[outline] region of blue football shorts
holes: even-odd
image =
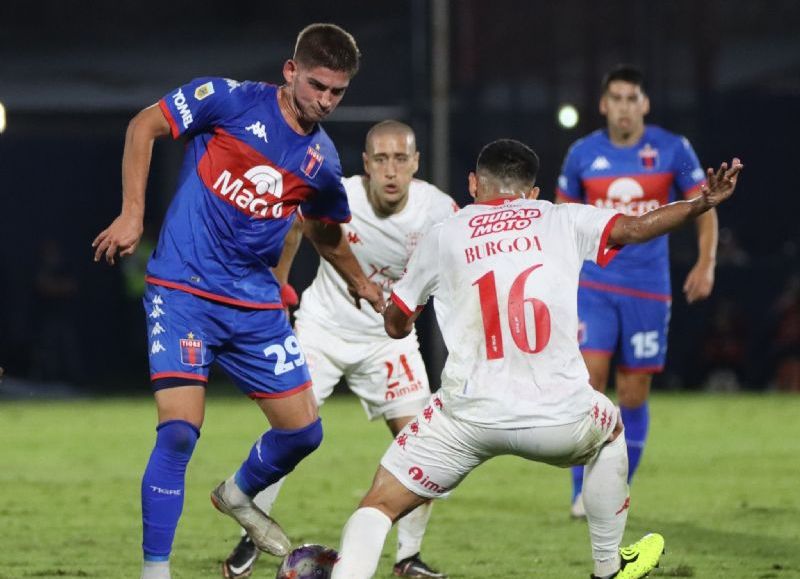
[[[252,398],[278,398],[288,396],[312,386],[304,354],[283,309],[257,310],[228,305],[196,296],[190,293],[147,283],[143,301],[147,324],[147,333],[151,380],[154,390],[178,386],[207,382],[211,364],[215,362],[224,370],[242,392]]]
[[[667,336],[672,301],[641,296],[636,292],[624,293],[589,288],[581,286],[578,292],[579,342],[582,353],[606,354],[610,356],[617,354],[617,368],[622,371],[649,373],[656,373],[663,370],[667,352]]]

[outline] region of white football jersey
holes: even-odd
[[[590,407],[592,390],[578,344],[577,292],[579,275],[584,259],[605,265],[617,251],[605,247],[617,212],[579,204],[555,205],[547,201],[517,199],[475,204],[465,207],[425,236],[408,264],[407,274],[395,285],[391,299],[409,315],[434,295],[436,316],[449,354],[442,375],[442,398],[445,410],[457,418],[490,428],[520,428],[571,423],[581,419]]]
[[[453,214],[458,208],[452,198],[425,181],[413,180],[410,186],[407,204],[400,212],[387,217],[377,215],[368,200],[364,177],[357,175],[342,180],[346,190],[352,218],[343,228],[354,254],[368,278],[381,286],[387,300],[395,282],[402,277],[410,257],[422,236],[433,226]],[[384,330],[383,319],[366,301],[361,301],[361,309],[357,309],[344,281],[327,261],[322,259],[313,283],[303,292],[299,309],[296,314],[299,321],[310,320],[347,339],[357,341],[371,340],[377,337],[388,338]]]

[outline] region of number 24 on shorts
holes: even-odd
[[[286,338],[283,345],[277,344],[272,344],[263,350],[264,355],[268,358],[274,355],[276,359],[274,371],[275,375],[281,375],[305,364],[305,357],[303,352],[296,337],[292,335]]]

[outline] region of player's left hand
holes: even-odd
[[[739,158],[733,158],[729,168],[727,163],[723,162],[715,172],[712,168],[707,168],[707,183],[701,188],[701,195],[708,208],[715,207],[732,195],[737,183],[739,173],[744,168]]]
[[[385,307],[385,302],[382,289],[379,285],[374,282],[369,281],[359,287],[348,287],[349,294],[354,298],[356,307],[361,310],[360,300],[364,299],[370,303],[376,313],[382,313]]]
[[[714,283],[714,265],[697,262],[688,275],[683,286],[683,291],[686,299],[689,304],[706,299],[711,293]]]

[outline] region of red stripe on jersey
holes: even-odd
[[[394,293],[390,294],[390,299],[407,317],[411,317],[415,312],[409,307]]]
[[[185,378],[196,382],[207,383],[208,380],[206,376],[191,373],[179,372],[173,372],[167,371],[154,374],[150,376],[151,381],[167,378]]]
[[[626,295],[636,297],[666,302],[671,302],[671,295],[667,294],[654,293],[618,286],[586,280],[581,280],[578,284],[582,287]]]
[[[186,285],[157,278],[150,276],[146,276],[145,280],[149,283],[183,291],[214,301],[230,305],[238,306],[246,308],[264,310],[279,309],[283,309],[282,303],[263,303],[240,300],[225,296],[208,292]]]
[[[206,188],[218,198],[243,213],[254,218],[277,219],[284,219],[296,211],[298,206],[317,192],[298,176],[273,162],[255,149],[222,129],[216,128],[215,134],[208,143],[205,153],[197,164],[197,171]]]
[[[169,108],[164,99],[158,100],[158,105],[163,114],[167,121],[170,127],[171,134],[173,139],[177,139],[180,137],[180,133],[179,128],[173,117]]]
[[[683,193],[685,199],[691,199],[695,197],[699,196],[701,188],[706,184],[706,180],[702,182],[697,184],[692,187]]]
[[[602,233],[597,255],[596,259],[596,263],[602,267],[605,267],[616,255],[623,246],[614,245],[608,248],[608,239],[615,223],[621,216],[621,214],[616,214],[609,219]]]
[[[587,204],[605,208],[611,208],[627,215],[641,215],[668,203],[670,190],[675,176],[671,173],[641,174],[586,178],[582,180]]]
[[[308,381],[300,385],[284,392],[274,393],[252,392],[248,394],[248,397],[252,399],[272,399],[288,397],[312,387],[312,381]]]

